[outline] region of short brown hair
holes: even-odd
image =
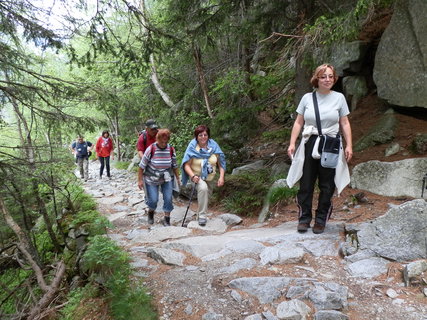
[[[163,138],[167,138],[169,141],[171,133],[169,129],[161,129],[159,130],[158,131],[156,137],[156,141],[159,142],[159,141],[165,139]]]
[[[210,137],[210,131],[209,127],[208,127],[205,125],[200,125],[197,127],[196,128],[194,132],[194,135],[197,141],[197,139],[199,134],[205,132],[207,133],[209,139]]]
[[[329,68],[332,70],[334,77],[334,85],[338,79],[335,68],[332,65],[328,64],[322,64],[316,68],[310,81],[310,82],[314,88],[318,88],[318,79],[324,72],[325,74],[326,69]]]

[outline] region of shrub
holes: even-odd
[[[226,184],[222,187],[217,189],[213,197],[213,204],[220,205],[229,212],[240,215],[253,216],[259,212],[263,204],[264,199],[272,182],[272,178],[268,169],[264,169],[256,172],[246,172],[236,175],[227,175],[226,180]]]
[[[131,162],[129,161],[118,161],[114,162],[114,167],[121,170],[126,170],[129,166]]]
[[[295,197],[297,195],[298,189],[294,187],[293,188],[285,187],[277,187],[273,189],[269,192],[268,199],[271,205],[281,202],[285,205],[289,204]]]
[[[115,242],[104,236],[96,236],[92,239],[88,248],[83,257],[85,269],[90,274],[89,279],[93,282],[101,283],[105,288],[107,293],[106,297],[109,302],[112,314],[114,319],[144,320],[157,319],[157,315],[153,310],[151,303],[151,299],[142,287],[137,284],[133,286],[130,281],[131,270],[129,263],[129,256],[117,246]]]

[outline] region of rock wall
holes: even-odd
[[[427,13],[427,0],[397,0],[395,5],[394,12],[389,25],[384,32],[380,41],[375,58],[374,75],[374,80],[377,87],[379,97],[386,100],[391,104],[406,107],[422,107],[427,108]]]

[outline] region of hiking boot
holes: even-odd
[[[198,220],[198,224],[201,226],[205,226],[207,222],[207,219],[204,217],[199,217]]]
[[[152,224],[150,225],[154,224],[154,213],[156,212],[152,211],[149,211],[148,214],[148,221],[147,219],[148,224]]]
[[[164,216],[164,218],[162,222],[163,226],[170,226],[170,216]]]
[[[312,231],[314,232],[312,233],[319,234],[320,234],[324,232],[325,226],[326,225],[320,225],[322,224],[315,223],[315,224]]]
[[[301,233],[303,233],[307,231],[310,226],[310,224],[306,223],[299,223],[297,227],[297,231]]]

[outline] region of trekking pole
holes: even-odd
[[[427,172],[423,178],[422,188],[422,192],[421,196],[423,199],[424,195],[424,190],[427,189],[426,180],[427,182]]]
[[[191,204],[195,189],[196,184],[193,184],[191,195],[189,201],[189,203],[186,210],[182,223],[182,227],[184,227],[185,220],[190,206]]]

